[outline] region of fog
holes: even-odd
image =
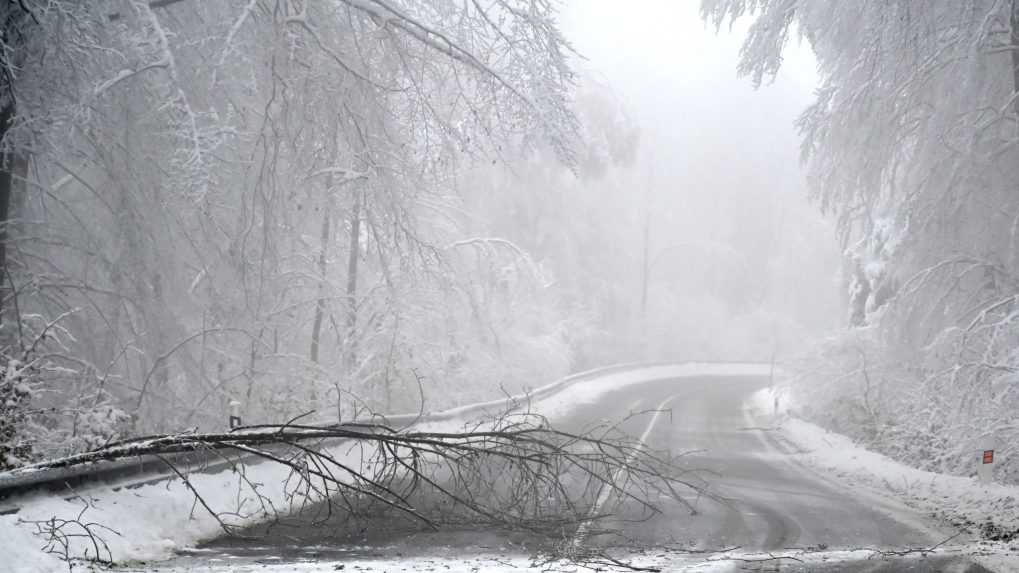
[[[962,450],[989,435],[1015,436],[1019,262],[1019,201],[1015,193],[1019,85],[1015,2],[772,0],[566,0],[209,0],[28,0],[3,3],[0,97],[0,469],[82,452],[132,436],[299,420],[324,424],[402,412],[429,412],[516,395],[588,369],[634,363],[758,362],[783,368],[804,417],[923,467],[963,473]]]
[[[632,361],[777,360],[800,353],[799,341],[820,336],[842,325],[844,281],[834,230],[808,201],[794,121],[810,100],[817,79],[808,48],[791,44],[781,73],[759,89],[736,73],[745,25],[716,27],[704,21],[693,2],[642,2],[639,9],[621,10],[612,2],[574,1],[530,18],[500,4],[492,12],[453,4],[400,16],[409,28],[377,29],[391,9],[346,2],[306,8],[176,0],[127,13],[113,3],[74,9],[72,45],[91,47],[49,53],[69,40],[57,3],[30,13],[14,65],[23,71],[10,83],[6,199],[9,210],[7,330],[11,360],[41,367],[12,388],[27,457],[76,451],[121,435],[191,426],[217,428],[237,409],[248,419],[279,421],[310,411],[325,419],[464,404],[534,387],[573,371]],[[449,36],[421,36],[433,26]]]
[[[690,570],[755,564],[804,570],[980,570],[1016,557],[1019,517],[1019,232],[1019,0],[11,0],[0,3],[0,553],[24,573],[117,567],[167,571],[334,570]]]
[[[614,92],[640,130],[640,143],[628,193],[649,215],[648,357],[660,359],[741,357],[754,360],[792,350],[788,342],[821,335],[841,324],[838,246],[833,228],[808,201],[806,179],[794,122],[811,101],[818,82],[810,47],[793,39],[785,53],[785,64],[778,75],[757,90],[748,78],[736,76],[740,49],[746,34],[746,20],[718,28],[702,20],[697,2],[645,1],[634,10],[620,10],[613,1],[570,1],[564,12],[564,30],[582,57],[576,68]]]

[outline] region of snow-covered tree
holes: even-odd
[[[525,266],[526,257],[493,247],[451,247],[473,235],[457,222],[461,204],[453,185],[458,171],[530,149],[550,149],[564,164],[573,164],[578,127],[571,109],[573,80],[567,61],[570,48],[557,29],[555,4],[513,0],[490,2],[363,0],[98,1],[27,0],[3,6],[2,165],[0,212],[6,235],[0,235],[6,371],[1,392],[19,392],[9,403],[37,424],[57,429],[36,440],[41,453],[83,449],[123,433],[225,425],[230,402],[240,402],[246,419],[282,420],[315,408],[331,419],[364,409],[417,408],[419,385],[430,407],[451,401],[451,383],[477,386],[465,399],[533,383],[538,370],[497,378],[494,363],[535,364],[537,341],[527,357],[501,353],[505,339],[468,343],[480,319],[474,287],[497,271]],[[528,335],[556,338],[559,326],[538,296]],[[500,284],[506,305],[534,287],[528,277]],[[487,268],[468,264],[474,251]]]
[[[868,371],[893,370],[881,381],[894,396],[883,403],[901,431],[944,441],[932,464],[960,470],[973,441],[996,431],[1015,436],[1010,420],[1019,402],[1015,375],[1017,323],[1019,196],[1014,192],[1019,171],[1019,2],[990,0],[967,2],[913,0],[842,2],[834,0],[705,0],[703,15],[718,25],[749,15],[752,19],[739,70],[759,84],[778,72],[789,37],[796,34],[814,49],[822,81],[815,101],[798,120],[815,200],[838,221],[846,252],[853,325],[874,329]],[[851,350],[852,363],[860,358]]]

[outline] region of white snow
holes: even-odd
[[[982,484],[974,478],[941,474],[910,467],[856,444],[849,438],[790,415],[795,398],[788,389],[780,386],[776,391],[766,387],[752,395],[745,405],[746,411],[757,419],[757,426],[771,424],[779,439],[787,441],[791,446],[785,453],[794,461],[815,469],[861,495],[877,496],[903,504],[916,512],[955,524],[966,524],[975,538],[979,526],[989,520],[1008,529],[1019,529],[1019,486],[996,484]],[[978,541],[971,547],[983,564],[998,572],[1019,571],[1019,549],[1015,543],[998,543]],[[774,399],[777,392],[779,397],[777,413]]]
[[[27,522],[48,520],[55,516],[65,519],[76,518],[85,506],[84,498],[91,504],[79,521],[102,524],[116,530],[120,535],[96,529],[108,546],[115,561],[152,560],[169,557],[173,551],[216,536],[222,531],[218,522],[196,502],[194,494],[178,479],[141,487],[116,491],[114,485],[98,485],[67,494],[68,499],[51,495],[38,495],[18,501],[21,509],[17,514],[0,516],[0,551],[13,573],[67,570],[66,565],[56,557],[40,551],[45,539],[32,534],[36,527]],[[235,511],[238,515],[226,521],[238,525],[257,522],[267,515],[249,487],[238,488],[243,478],[237,473],[227,471],[214,474],[191,474],[188,479],[216,511]],[[264,463],[247,467],[247,479],[257,484],[257,493],[271,504],[267,509],[287,509],[293,491],[285,486],[289,470],[278,464]],[[348,445],[339,445],[329,452],[348,463],[357,463],[361,451]],[[71,555],[95,554],[85,538],[75,538],[70,548]],[[85,533],[80,526],[67,526],[66,533]]]
[[[771,365],[759,363],[694,363],[688,363],[641,367],[626,371],[607,374],[571,387],[569,392],[561,392],[538,401],[534,407],[535,411],[551,419],[565,414],[578,405],[596,402],[600,397],[609,392],[632,385],[654,380],[674,378],[678,379],[708,376],[768,376],[771,371]]]
[[[475,573],[482,571],[493,573],[539,571],[546,570],[538,566],[533,566],[530,560],[519,558],[503,558],[480,558],[451,559],[433,558],[410,558],[395,560],[345,560],[342,565],[344,571],[360,572],[367,571],[387,572],[441,571],[445,573]],[[314,573],[333,573],[338,570],[336,563],[315,561],[303,562],[288,562],[277,563],[243,563],[203,564],[203,573]],[[160,573],[183,573],[191,571],[185,566],[159,569]],[[127,568],[124,572],[152,571],[148,568],[139,569]]]
[[[549,562],[520,556],[485,556],[449,558],[443,557],[421,557],[390,559],[344,559],[342,563],[314,560],[298,562],[234,562],[224,559],[215,562],[203,561],[200,566],[201,573],[332,573],[339,570],[357,572],[375,571],[382,572],[433,573],[437,571],[448,573],[547,573],[552,572],[575,573],[588,573],[592,571],[622,571],[626,569],[590,563],[586,565],[564,561]],[[666,573],[714,573],[756,570],[754,563],[763,570],[777,570],[778,564],[794,564],[799,565],[822,564],[829,566],[837,562],[875,560],[875,551],[862,549],[857,550],[816,551],[805,549],[797,549],[763,553],[747,552],[736,550],[705,554],[664,551],[641,552],[622,557],[624,561],[636,567],[657,568]],[[153,568],[147,565],[143,568],[128,567],[120,570],[126,573],[156,572],[161,573],[196,573],[189,564],[176,564]],[[903,558],[920,560],[930,556],[955,557],[963,554],[950,549],[923,555],[904,556]],[[876,559],[875,563],[887,563]]]
[[[591,568],[565,562],[548,563],[517,556],[483,556],[460,558],[412,558],[357,560],[344,560],[342,564],[321,561],[268,563],[239,563],[203,564],[201,571],[205,573],[333,573],[341,566],[343,571],[360,572],[370,571],[391,573],[408,572],[479,573],[546,573],[550,571],[565,572],[591,572]],[[715,571],[732,571],[721,563],[711,563],[695,568],[669,568],[668,571],[694,571],[708,573]],[[188,565],[157,569],[161,573],[191,573]],[[645,566],[663,565],[664,559],[643,559],[634,563]],[[154,571],[150,568],[140,569],[122,569],[126,573],[136,573]]]

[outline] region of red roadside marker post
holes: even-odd
[[[994,467],[997,461],[995,440],[990,437],[981,440],[978,452],[977,464],[977,472],[980,483],[987,484],[992,481]]]

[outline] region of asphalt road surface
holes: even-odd
[[[887,556],[872,551],[855,560],[825,559],[844,550],[862,549],[900,552],[932,547],[956,533],[885,499],[847,488],[795,462],[788,454],[791,447],[767,426],[767,417],[751,417],[743,408],[746,397],[768,383],[766,379],[745,376],[653,380],[605,394],[593,403],[577,405],[567,416],[552,421],[559,428],[576,432],[601,419],[619,419],[640,411],[658,411],[631,417],[624,425],[628,434],[642,437],[649,448],[684,453],[683,464],[705,479],[710,496],[689,492],[682,501],[664,497],[658,501],[663,514],[644,520],[635,507],[622,506],[610,526],[622,530],[623,537],[581,536],[581,543],[593,545],[668,548],[692,552],[680,561],[695,563],[722,549],[758,557],[769,552],[779,557],[789,550],[809,550],[817,559],[781,559],[739,562],[739,570],[828,571],[982,571],[987,570],[958,556]],[[454,557],[500,553],[529,553],[547,541],[499,532],[469,531],[425,532],[410,525],[366,522],[352,528],[302,528],[299,523],[260,531],[253,542],[221,538],[176,561],[188,564],[188,570],[201,571],[202,564],[225,557],[235,560],[333,560],[427,556]]]

